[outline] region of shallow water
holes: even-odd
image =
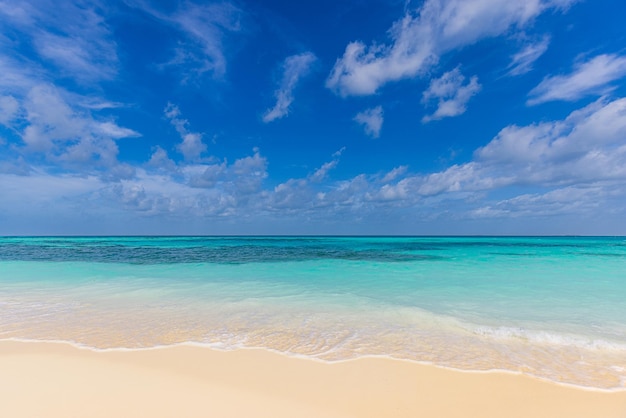
[[[68,341],[98,348],[135,348],[194,341],[219,348],[261,347],[328,360],[338,360],[367,355],[385,355],[470,370],[504,369],[522,372],[560,382],[600,388],[625,388],[626,378],[626,238],[386,237],[165,237],[0,238],[0,337]]]

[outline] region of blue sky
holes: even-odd
[[[0,0],[0,234],[626,234],[626,4],[621,0],[547,0],[303,1],[38,1]]]

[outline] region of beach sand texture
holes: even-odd
[[[587,417],[626,418],[626,391],[606,392],[587,390],[552,383],[517,374],[494,372],[484,373],[456,371],[404,361],[381,358],[363,358],[337,363],[330,363],[291,357],[263,350],[250,349],[230,351],[218,351],[203,347],[181,346],[146,350],[97,352],[57,343],[1,341],[0,349],[0,417],[11,417],[307,417],[547,417]]]

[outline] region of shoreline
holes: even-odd
[[[46,344],[66,346],[74,349],[97,353],[127,353],[175,349],[179,347],[188,347],[224,353],[244,351],[265,352],[279,356],[330,365],[348,363],[365,359],[374,359],[387,360],[393,362],[402,362],[459,373],[478,374],[502,374],[514,376],[520,376],[549,384],[577,390],[604,393],[626,393],[626,381],[619,387],[606,388],[581,385],[553,380],[522,371],[507,369],[466,369],[443,365],[428,361],[422,361],[414,359],[397,357],[381,354],[371,354],[361,355],[351,358],[335,360],[329,360],[303,354],[287,352],[265,347],[250,347],[244,346],[229,348],[222,348],[215,344],[196,342],[191,341],[143,347],[118,347],[100,348],[77,342],[62,340],[43,340],[11,337],[11,338],[0,338],[0,350],[3,343]]]
[[[298,417],[403,417],[426,416],[451,417],[551,417],[555,416],[582,417],[595,416],[623,418],[626,414],[626,391],[586,388],[552,382],[511,371],[463,371],[411,361],[380,357],[366,357],[334,362],[292,356],[262,349],[220,350],[194,344],[184,344],[143,349],[125,349],[95,350],[65,342],[35,342],[0,340],[0,392],[6,395],[0,405],[0,415],[16,417],[109,416],[198,417],[203,416]]]

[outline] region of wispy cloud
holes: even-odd
[[[363,126],[366,134],[374,138],[378,138],[384,121],[383,116],[383,110],[382,106],[378,106],[358,113],[354,118],[355,121]]]
[[[61,70],[62,74],[70,75],[79,80],[96,81],[113,78],[117,72],[117,56],[115,43],[107,38],[111,36],[92,10],[86,17],[84,11],[81,16],[72,17],[77,20],[86,19],[92,21],[91,30],[82,30],[63,35],[48,33],[38,34],[35,38],[35,45],[40,55],[54,64]],[[93,30],[97,27],[101,30]]]
[[[0,5],[0,16],[3,16],[4,24],[21,33],[24,40],[31,43],[34,49],[43,61],[54,65],[61,76],[69,76],[80,82],[95,82],[106,79],[110,79],[116,75],[118,62],[117,46],[103,16],[99,11],[104,9],[97,0],[88,4],[79,4],[75,2],[59,2],[40,0],[36,5],[26,1],[4,2]]]
[[[511,61],[508,67],[509,68],[508,75],[515,76],[524,74],[529,72],[532,70],[534,62],[542,56],[548,48],[550,41],[549,36],[544,36],[540,41],[526,45],[517,53],[512,56]]]
[[[227,62],[225,51],[224,38],[227,33],[235,33],[241,31],[241,18],[243,14],[242,10],[230,2],[199,4],[188,2],[181,3],[178,9],[173,13],[164,13],[147,1],[139,0],[128,0],[127,3],[143,10],[164,23],[178,30],[183,36],[182,42],[175,51],[175,55],[168,64],[180,66],[185,74],[194,73],[199,75],[209,72],[214,78],[221,78],[226,74]]]
[[[408,170],[408,166],[404,165],[395,168],[388,172],[384,174],[385,175],[381,178],[380,182],[385,183],[389,183],[404,175],[407,171]]]
[[[20,60],[16,59],[15,54],[3,55],[0,49],[0,74],[3,74],[0,78],[0,92],[18,95],[22,95],[40,79],[45,78],[41,73],[39,69],[25,63]]]
[[[448,117],[458,116],[466,111],[466,106],[471,97],[478,93],[481,87],[476,76],[472,76],[468,82],[464,85],[465,78],[458,67],[453,70],[445,73],[439,78],[432,80],[427,90],[423,92],[422,103],[428,105],[432,100],[437,100],[437,109],[433,114],[424,116],[421,121],[424,123]]]
[[[202,133],[190,132],[188,129],[188,121],[181,118],[181,113],[179,107],[169,102],[164,110],[165,116],[175,128],[182,141],[176,147],[179,152],[183,155],[186,160],[198,160],[207,149],[206,145],[202,140]]]
[[[293,92],[301,78],[308,74],[312,65],[317,59],[313,53],[309,52],[299,54],[290,56],[286,58],[282,65],[283,71],[282,79],[278,88],[275,92],[276,103],[273,108],[267,110],[263,117],[263,122],[268,123],[286,116],[289,112],[289,109],[294,99]]]
[[[318,183],[326,179],[329,172],[337,166],[340,158],[345,149],[344,147],[333,154],[333,159],[330,161],[325,163],[319,168],[315,170],[313,174],[309,175],[307,179],[311,182]]]
[[[611,91],[614,87],[610,83],[626,76],[626,56],[611,54],[602,54],[575,65],[574,69],[570,74],[547,77],[529,93],[530,97],[526,104],[533,105],[556,100],[573,101],[589,95],[601,95]]]
[[[16,117],[20,107],[18,101],[13,97],[9,95],[5,96],[0,96],[0,124],[7,125]]]
[[[375,44],[368,46],[358,40],[348,44],[342,57],[337,60],[327,80],[326,86],[343,96],[373,94],[386,83],[422,75],[439,61],[439,57],[445,52],[474,43],[482,39],[502,35],[512,27],[519,29],[527,25],[536,17],[549,8],[563,8],[575,0],[537,0],[522,2],[503,0],[427,0],[413,13],[409,12],[401,19],[395,22],[389,31],[391,42],[385,45]]]

